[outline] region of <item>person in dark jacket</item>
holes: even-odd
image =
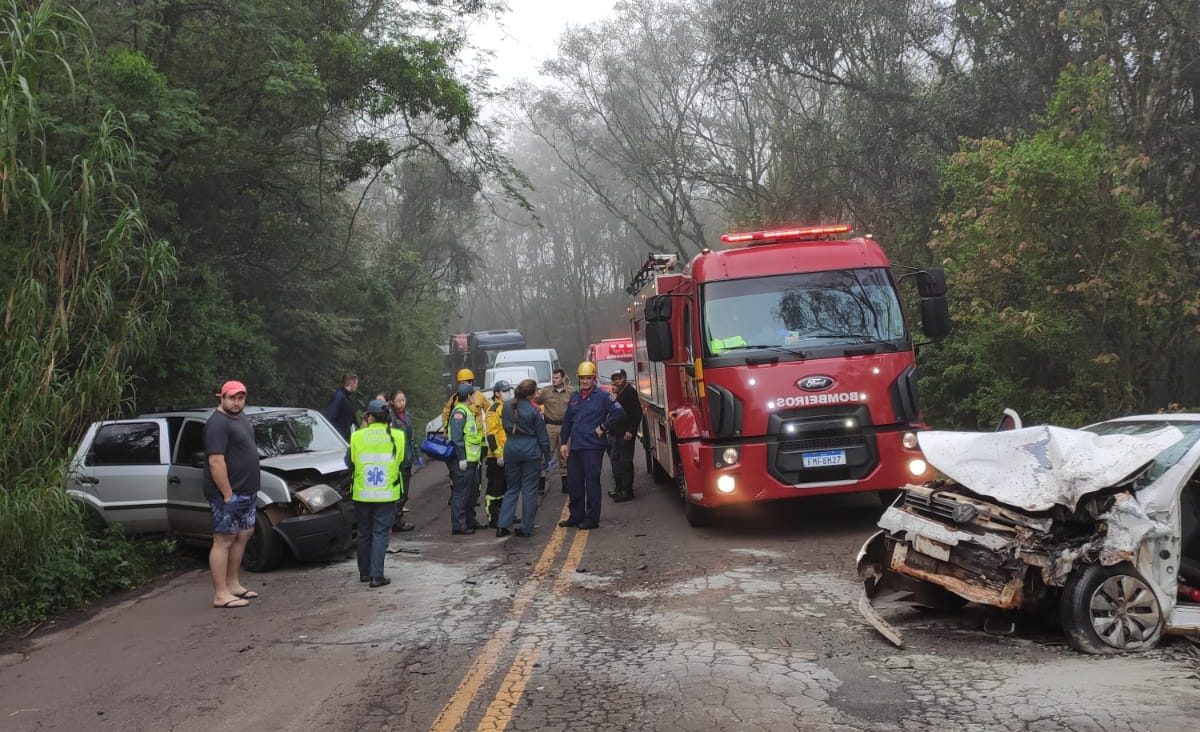
[[[611,374],[613,397],[623,410],[624,416],[608,436],[609,442],[609,454],[615,487],[609,494],[616,503],[633,500],[634,465],[633,465],[637,434],[642,418],[642,409],[639,397],[634,388],[628,383],[626,372],[621,368]]]
[[[601,489],[600,478],[604,454],[607,448],[607,435],[614,431],[624,418],[622,407],[607,394],[596,387],[596,364],[585,360],[578,367],[579,390],[572,394],[563,419],[561,438],[560,457],[567,461],[569,498],[569,518],[559,522],[559,526],[598,529],[601,509]]]
[[[357,390],[358,378],[355,374],[348,372],[343,375],[341,388],[334,391],[324,411],[324,416],[348,442],[356,422],[356,411],[350,395]]]
[[[416,455],[417,451],[414,446],[418,444],[414,439],[414,435],[411,416],[406,410],[407,400],[405,393],[400,390],[394,390],[387,400],[391,408],[391,428],[404,432],[406,440],[405,444],[410,446],[401,465],[401,472],[403,483],[403,492],[397,506],[396,516],[393,530],[401,532],[414,530],[415,526],[411,523],[404,520],[403,515],[409,492],[413,467],[416,461]]]
[[[531,537],[537,508],[537,497],[541,471],[550,459],[550,443],[545,421],[541,411],[530,401],[537,390],[536,381],[527,378],[517,386],[514,397],[505,402],[501,410],[501,421],[506,437],[503,454],[506,483],[506,490],[501,505],[496,536],[503,537],[513,533],[520,537]],[[512,532],[518,495],[522,503],[522,528]]]

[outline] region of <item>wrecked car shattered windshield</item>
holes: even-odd
[[[1182,420],[1162,421],[1126,421],[1122,420],[1099,423],[1083,429],[1101,435],[1144,435],[1161,429],[1166,426],[1175,427],[1183,433],[1183,437],[1157,455],[1145,476],[1147,483],[1156,480],[1167,470],[1176,464],[1200,439],[1200,423]]]
[[[265,412],[251,415],[257,445],[260,457],[265,458],[324,450],[345,449],[346,443],[322,418],[306,409]]]

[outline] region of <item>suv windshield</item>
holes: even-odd
[[[1184,433],[1184,437],[1171,446],[1159,453],[1146,476],[1149,482],[1155,480],[1178,462],[1200,439],[1200,422],[1179,420],[1177,421],[1111,421],[1088,426],[1083,429],[1101,435],[1145,435],[1173,425]]]
[[[841,347],[873,343],[893,344],[906,338],[906,330],[900,304],[889,271],[882,268],[871,268],[782,275],[769,277],[712,282],[704,286],[704,347],[706,356],[717,356],[735,351],[768,348],[786,349],[801,352],[833,346]]]
[[[308,410],[290,410],[258,413],[249,415],[254,426],[255,438],[260,456],[266,458],[284,455],[332,449],[345,449],[347,443],[321,418]]]

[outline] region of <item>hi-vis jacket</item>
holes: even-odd
[[[385,422],[378,422],[351,433],[348,462],[353,471],[352,500],[362,502],[397,502],[407,487],[402,484],[401,469],[407,449],[405,434],[400,430],[390,430]]]
[[[502,411],[505,405],[504,400],[494,398],[488,408],[486,415],[485,436],[489,458],[503,458],[503,452],[507,437],[502,421]]]
[[[477,424],[469,407],[465,404],[460,402],[455,405],[450,414],[449,427],[449,435],[456,447],[456,459],[478,464],[481,458],[484,439],[483,431]]]
[[[477,390],[471,393],[467,404],[475,418],[477,424],[482,431],[485,425],[485,421],[484,416],[489,405],[489,400],[481,391]],[[450,419],[450,415],[457,401],[457,396],[452,394],[445,405],[442,414],[442,421],[443,427],[449,435],[448,427]]]

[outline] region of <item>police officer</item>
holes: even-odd
[[[594,529],[599,527],[601,492],[600,475],[607,446],[607,434],[616,429],[625,415],[620,405],[596,387],[596,364],[586,360],[578,366],[579,390],[572,394],[563,418],[561,434],[560,458],[567,461],[567,479],[569,495],[569,517],[558,525],[566,527],[577,526],[581,529]]]
[[[475,506],[478,500],[479,466],[483,451],[484,433],[476,421],[469,405],[476,391],[471,383],[462,383],[457,387],[456,401],[449,415],[449,436],[455,447],[455,457],[450,461],[449,466],[452,481],[451,512],[452,534],[458,535],[473,534],[479,526],[475,516]]]
[[[404,432],[390,427],[390,409],[386,401],[377,399],[369,403],[367,409],[367,427],[352,432],[345,462],[353,471],[352,498],[355,505],[357,524],[357,560],[361,582],[368,582],[372,589],[391,583],[383,573],[385,556],[398,502],[404,490],[401,468],[408,449]]]
[[[562,420],[574,389],[567,383],[565,371],[560,368],[553,371],[551,384],[539,390],[533,401],[542,406],[550,442],[552,455],[558,456],[560,451],[560,437]],[[562,493],[568,493],[566,461],[560,459],[558,462]],[[544,484],[538,490],[544,495]]]
[[[500,380],[492,386],[492,400],[488,408],[485,419],[486,433],[485,438],[487,447],[486,458],[486,490],[484,499],[485,511],[489,518],[488,528],[497,528],[501,504],[507,489],[504,454],[507,435],[503,426],[501,413],[504,403],[513,397],[513,387],[508,381]]]

